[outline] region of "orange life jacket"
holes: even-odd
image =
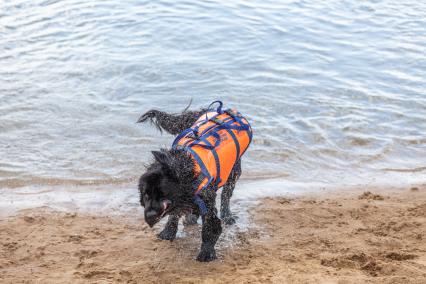
[[[190,153],[195,163],[195,172],[198,176],[198,185],[194,196],[198,197],[198,193],[202,190],[206,188],[212,183],[218,188],[225,184],[235,164],[239,159],[244,154],[252,140],[252,130],[250,124],[240,113],[233,109],[222,111],[222,102],[216,100],[212,105],[217,102],[221,105],[215,110],[210,109],[195,122],[192,127],[185,130],[177,136],[172,147],[184,149]]]

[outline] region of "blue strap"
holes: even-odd
[[[240,146],[239,142],[237,138],[233,132],[233,131],[229,129],[225,129],[227,132],[232,138],[236,147],[236,160],[237,158],[237,161],[240,156]]]
[[[172,147],[175,148],[175,147],[180,140],[189,133],[193,131],[191,130],[193,129],[189,128],[185,130],[178,135],[175,139],[172,144]]]
[[[249,123],[248,122],[246,123],[243,122],[239,113],[235,114],[232,110],[226,110],[225,113],[231,116],[239,125],[240,126],[233,125],[229,125],[229,129],[233,129],[239,131],[246,131],[249,137],[249,144],[251,143],[253,134]]]
[[[206,129],[201,133],[200,132],[200,136],[202,136],[208,132],[219,127],[221,125],[219,124],[215,124],[211,126]],[[228,122],[232,120],[234,118],[230,117],[225,119],[224,118],[223,122]],[[215,118],[219,115],[217,115],[213,116],[210,120],[213,120],[214,122],[214,118]]]
[[[210,118],[208,118],[208,114],[209,112],[208,110],[205,114],[205,116],[206,116],[204,120],[198,122],[196,126],[193,128],[193,132],[196,137],[202,136],[206,131],[203,131],[200,135],[198,132],[199,128],[204,124],[211,120],[216,118],[216,117],[221,114],[219,113],[216,114]]]
[[[201,159],[195,151],[193,151],[189,146],[184,148],[189,151],[197,162],[200,167],[201,171],[202,174],[210,180],[212,179],[212,178],[206,168],[204,164]]]
[[[245,124],[241,125],[235,125],[229,124],[225,124],[226,128],[231,129],[233,129],[239,131],[245,131],[249,129],[249,126]]]
[[[247,131],[247,132],[249,136],[249,144],[252,142],[253,132],[249,124],[249,127]]]
[[[200,191],[205,189],[213,180],[214,179],[209,173],[205,165],[200,158],[197,153],[188,146],[184,148],[191,153],[197,162],[201,169],[201,171],[200,175],[203,175],[205,179],[206,177],[208,180],[205,186],[200,189]],[[198,191],[198,188],[197,189]]]
[[[216,169],[216,173],[217,179],[216,177],[215,185],[218,185],[220,182],[220,171],[221,171],[219,158],[217,152],[215,148],[216,146],[211,145],[211,144],[206,138],[202,137],[199,139],[204,142],[207,146],[211,147],[210,149],[213,155],[215,160]],[[216,145],[219,140],[220,143],[220,139],[218,139],[217,141],[216,139]],[[199,145],[197,146],[201,146],[203,145]],[[215,134],[217,134],[216,132]]]
[[[232,117],[236,122],[238,122],[239,125],[245,128],[246,128],[250,127],[245,123],[243,122],[241,118],[240,119],[238,112],[236,115],[233,111],[229,109],[225,111],[225,113]]]
[[[194,197],[194,202],[198,207],[200,211],[200,213],[202,216],[206,215],[208,211],[207,208],[206,204],[205,203],[200,197],[197,193]]]
[[[212,136],[216,139],[215,144],[213,147],[214,148],[218,147],[220,144],[221,140],[220,135],[216,132],[211,132],[210,135],[206,136],[206,138],[210,136]]]
[[[206,113],[205,112],[206,119],[205,117],[205,122],[209,121],[208,114],[209,110],[215,110],[211,108],[215,103],[219,103],[219,105],[216,110],[216,111],[218,114],[211,118],[209,119],[212,119],[219,115],[223,113],[222,109],[223,105],[222,101],[218,100],[213,102],[208,106]],[[198,131],[198,128],[197,129]]]
[[[210,150],[213,150],[220,145],[220,137],[218,133],[214,132],[212,132],[207,135],[198,137],[198,139],[193,141],[192,143],[188,145],[188,147],[197,146]],[[213,136],[216,140],[215,139],[215,144],[213,145],[209,142],[208,142],[206,138],[210,137],[208,136]],[[200,144],[197,142],[201,141],[205,143],[206,144]]]
[[[172,145],[173,145],[177,144],[179,140],[189,133],[192,132],[197,139],[201,136],[202,136],[209,131],[216,127],[216,125],[214,125],[206,129],[201,133],[198,133],[198,131],[201,126],[209,121],[214,121],[215,118],[221,114],[223,114],[222,108],[223,104],[221,101],[215,101],[209,105],[208,110],[210,110],[211,106],[216,103],[220,103],[216,110],[217,114],[208,119],[208,115],[209,111],[206,112],[206,118],[203,120],[198,122],[196,126],[192,128],[189,128],[185,130],[177,136]],[[238,118],[228,111],[224,111],[231,117],[226,119],[225,118],[224,122],[227,122],[233,119],[238,122],[239,122],[240,125],[246,125]],[[234,128],[239,131],[242,130],[246,130],[245,126],[244,127],[238,126],[231,126]]]
[[[249,144],[251,143],[253,134],[250,124],[248,123],[249,122],[245,123],[241,121],[240,124],[241,122],[244,126],[244,129],[242,130],[246,131],[247,135],[248,133],[249,139]]]
[[[223,102],[219,100],[213,102],[209,105],[208,110],[210,110],[212,106],[216,103],[219,103],[219,105],[217,109],[215,110],[220,114],[224,113],[222,112]]]

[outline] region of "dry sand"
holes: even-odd
[[[32,210],[21,212],[18,216],[0,220],[0,283],[7,283],[182,283],[426,283],[426,185],[398,191],[371,189],[372,194],[364,190],[341,194],[331,193],[326,196],[310,196],[290,198],[267,198],[251,210],[252,226],[247,232],[237,232],[231,240],[223,240],[218,251],[219,260],[209,263],[199,263],[194,260],[198,250],[200,240],[198,226],[184,229],[187,235],[172,242],[156,240],[155,233],[143,223],[141,217],[109,217],[80,215],[42,210]]]

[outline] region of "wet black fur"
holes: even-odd
[[[153,152],[155,160],[141,177],[139,181],[140,202],[146,212],[152,208],[160,208],[162,200],[167,199],[171,201],[171,207],[167,210],[168,220],[165,227],[158,237],[165,240],[173,240],[177,232],[179,218],[185,214],[185,224],[195,224],[200,214],[198,207],[193,203],[194,193],[196,189],[196,177],[193,170],[194,166],[192,159],[184,150],[167,149]],[[202,261],[210,261],[216,259],[216,253],[214,247],[222,231],[221,220],[217,217],[216,200],[216,191],[211,183],[208,188],[199,194],[207,206],[208,212],[202,219],[202,244],[197,260]],[[156,110],[150,110],[140,117],[138,122],[144,122],[149,121],[159,129],[175,135],[190,127],[207,110],[193,111],[185,111],[180,114],[170,114]],[[220,217],[225,224],[234,224],[235,220],[231,213],[229,204],[235,185],[241,174],[241,161],[238,160],[222,190],[221,197]]]

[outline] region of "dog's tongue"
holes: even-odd
[[[161,216],[158,218],[162,218],[167,212],[167,209],[171,203],[169,200],[165,200],[162,202],[163,208],[163,210]]]
[[[163,203],[163,209],[164,211],[167,210],[167,209],[169,206],[171,202],[168,200],[164,200]]]

